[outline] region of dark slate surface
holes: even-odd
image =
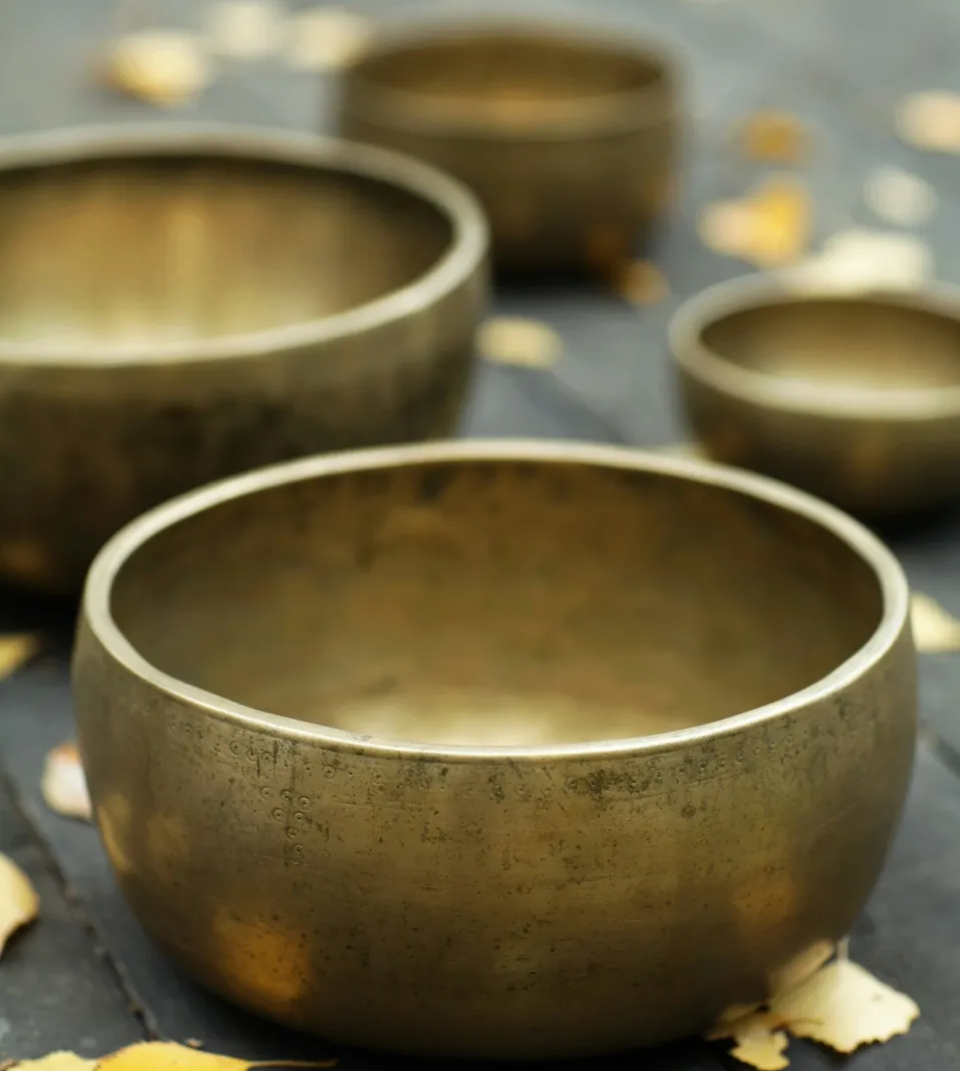
[[[676,47],[688,72],[691,127],[686,154],[683,203],[653,251],[671,281],[675,297],[642,313],[594,287],[554,287],[501,293],[498,310],[543,318],[561,331],[567,352],[553,373],[482,367],[464,426],[464,435],[593,438],[653,447],[685,437],[674,408],[663,339],[666,320],[680,298],[745,268],[704,250],[695,232],[696,209],[708,199],[738,194],[756,175],[729,146],[730,123],[759,106],[787,109],[803,117],[815,133],[817,150],[803,171],[817,201],[817,237],[850,225],[879,226],[859,198],[865,176],[880,163],[904,167],[936,184],[942,202],[936,217],[923,229],[942,278],[960,283],[960,160],[917,153],[894,139],[891,110],[905,93],[930,88],[960,88],[960,12],[952,0],[749,0],[596,0],[559,4],[541,0],[526,7],[579,14],[655,33]],[[30,1057],[61,1047],[98,1054],[145,1035],[203,1039],[211,1049],[252,1057],[326,1056],[329,1046],[261,1023],[202,992],[152,948],[117,893],[94,830],[47,812],[38,794],[44,752],[73,734],[66,662],[74,610],[0,594],[0,628],[46,628],[52,645],[45,657],[0,686],[0,850],[10,852],[32,875],[43,901],[43,922],[20,935],[0,965],[0,1056]],[[861,1071],[944,1071],[960,1067],[960,713],[960,657],[924,657],[920,693],[926,732],[904,825],[882,882],[853,934],[853,954],[859,961],[918,1000],[924,1016],[907,1037],[859,1053],[849,1062]],[[0,7],[0,136],[93,122],[160,121],[164,118],[142,105],[110,96],[92,85],[89,72],[101,41],[114,25],[118,4],[107,0],[9,0]],[[333,84],[259,61],[228,64],[217,85],[179,116],[308,129],[330,129]],[[916,584],[960,615],[960,516],[954,514],[886,533]],[[663,1071],[715,1071],[736,1065],[717,1048],[695,1043],[597,1063],[614,1070],[639,1065]],[[145,25],[197,25],[203,6],[190,0],[155,0],[132,12]],[[415,6],[380,1],[354,5],[364,11],[397,15],[478,9],[457,0]],[[797,1071],[834,1067],[837,1061],[813,1045],[793,1043],[789,1054]],[[362,1053],[345,1053],[343,1067],[404,1071],[407,1065]]]

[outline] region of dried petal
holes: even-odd
[[[753,225],[748,253],[750,258],[760,266],[769,267],[792,263],[798,259],[808,244],[811,227],[810,197],[802,183],[792,178],[778,178],[767,181],[752,197]]]
[[[796,287],[812,286],[818,288],[828,287],[847,292],[859,292],[870,289],[916,289],[933,273],[933,257],[929,247],[912,235],[852,228],[833,235],[825,244],[821,252],[790,271],[788,281]]]
[[[915,94],[902,102],[896,114],[896,127],[899,135],[904,142],[925,150],[960,154],[960,94],[933,91]]]
[[[287,62],[291,67],[308,70],[336,70],[347,66],[354,61],[366,46],[371,36],[372,25],[369,19],[352,11],[336,7],[323,7],[296,14],[289,19],[287,45],[285,52]]]
[[[877,216],[893,224],[908,227],[918,226],[930,218],[937,206],[937,196],[933,187],[921,178],[894,167],[878,168],[869,178],[864,188],[864,201]]]
[[[40,645],[40,638],[34,634],[13,634],[0,637],[0,680],[4,679],[31,660],[38,652]]]
[[[98,1063],[97,1059],[87,1059],[69,1051],[56,1051],[38,1059],[19,1061],[13,1061],[11,1065],[22,1071],[94,1071]]]
[[[667,298],[671,292],[666,278],[657,266],[651,262],[642,260],[627,261],[614,272],[614,282],[615,291],[632,304],[646,306],[655,304]]]
[[[845,958],[839,958],[822,969],[795,989],[773,1000],[770,1006],[771,1013],[782,1020],[793,1036],[813,1039],[842,1053],[852,1053],[862,1045],[884,1042],[897,1035],[906,1033],[920,1013],[918,1005],[910,998],[877,979],[862,967]]]
[[[337,1064],[337,1060],[306,1062],[283,1060],[254,1062],[202,1051],[176,1043],[155,1041],[134,1044],[102,1058],[97,1065],[98,1071],[248,1071],[252,1068],[269,1067],[329,1069]]]
[[[0,852],[0,955],[10,936],[16,931],[36,919],[39,912],[39,898],[25,873],[8,857]]]
[[[914,592],[911,597],[911,622],[916,646],[919,651],[927,653],[943,653],[960,651],[960,622],[935,600],[929,596],[919,592]]]
[[[723,255],[740,257],[746,255],[750,249],[754,227],[753,207],[748,201],[718,201],[707,206],[701,214],[698,227],[701,238],[708,247]]]
[[[807,149],[807,134],[800,120],[788,113],[776,111],[761,111],[755,113],[744,122],[740,132],[741,149],[747,157],[755,161],[786,164],[798,162],[805,154]]]
[[[496,317],[487,320],[481,327],[478,336],[478,348],[482,357],[492,362],[536,368],[546,368],[555,364],[562,353],[562,342],[557,332],[543,322],[517,317]]]
[[[92,809],[80,757],[75,743],[69,742],[54,748],[47,754],[41,784],[41,790],[45,801],[52,810],[61,815],[90,821],[92,814]]]
[[[270,0],[218,0],[208,9],[207,38],[212,51],[221,55],[243,58],[261,57],[278,51],[284,40],[285,28],[283,10]]]
[[[159,106],[174,107],[190,102],[210,81],[212,74],[207,54],[199,38],[187,32],[170,30],[153,30],[130,35],[116,40],[106,58],[104,74],[109,84],[120,91]]]

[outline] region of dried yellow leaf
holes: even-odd
[[[207,41],[212,51],[220,55],[249,59],[265,56],[277,51],[283,43],[285,28],[282,8],[271,0],[217,0],[209,9],[207,20]]]
[[[911,597],[911,621],[915,643],[918,650],[925,653],[943,653],[960,651],[960,621],[953,617],[946,609],[930,596],[919,592],[914,592]]]
[[[206,50],[197,35],[173,30],[152,30],[117,38],[105,59],[104,75],[109,84],[120,91],[158,106],[171,107],[183,105],[195,97],[211,80],[212,73]]]
[[[918,1005],[910,998],[877,979],[862,967],[845,958],[838,958],[797,987],[772,1001],[770,1012],[782,1021],[792,1035],[817,1041],[847,1055],[865,1044],[885,1042],[896,1035],[905,1034],[920,1013]]]
[[[27,876],[9,857],[0,852],[0,954],[12,934],[35,919],[39,912],[39,899]]]
[[[337,7],[322,7],[301,12],[288,19],[286,59],[291,68],[311,70],[336,70],[347,66],[355,60],[367,45],[372,33],[371,21],[358,13]]]
[[[38,652],[40,645],[40,637],[34,634],[13,634],[0,637],[0,680],[4,679],[31,660]]]
[[[93,815],[84,773],[76,744],[68,742],[54,748],[47,754],[41,784],[41,792],[49,808],[60,815],[89,821]]]
[[[807,133],[801,121],[788,113],[777,111],[760,111],[747,118],[740,129],[740,142],[742,150],[747,157],[756,161],[774,163],[796,163],[805,155],[808,145]]]
[[[835,959],[791,989],[772,998],[766,1007],[736,1018],[727,1013],[706,1036],[708,1040],[732,1039],[737,1043],[731,1054],[760,1071],[777,1071],[790,1065],[785,1052],[788,1035],[815,1040],[841,1053],[849,1054],[864,1045],[884,1042],[897,1035],[906,1033],[921,1011],[913,1000],[890,987],[847,958],[844,944]]]
[[[700,215],[698,229],[704,244],[722,255],[746,258],[750,251],[754,228],[753,206],[747,201],[717,201],[707,206]]]
[[[37,1059],[12,1062],[11,1066],[17,1067],[19,1071],[94,1071],[98,1063],[97,1059],[87,1059],[69,1051],[56,1051]]]
[[[700,216],[699,231],[702,239],[707,246],[722,254],[737,257],[763,267],[776,267],[794,262],[802,255],[809,241],[811,229],[811,207],[808,193],[800,181],[792,177],[778,177],[767,180],[744,200],[717,202],[708,206]]]
[[[760,1071],[780,1071],[790,1065],[785,1053],[788,1043],[788,1036],[781,1028],[776,1018],[768,1012],[755,1012],[745,1016],[718,1024],[707,1036],[708,1040],[732,1039],[735,1043],[729,1054]]]
[[[960,95],[948,92],[923,92],[908,97],[901,104],[896,113],[896,127],[901,140],[921,149],[951,153],[960,153]]]
[[[253,1068],[279,1067],[292,1068],[330,1068],[337,1064],[337,1060],[306,1062],[283,1060],[254,1062],[197,1050],[196,1048],[171,1042],[154,1041],[134,1044],[102,1058],[97,1064],[97,1071],[248,1071]]]
[[[557,332],[543,322],[517,317],[495,317],[487,320],[479,330],[477,343],[480,356],[491,362],[537,368],[546,368],[556,364],[562,352],[562,342]]]
[[[653,305],[667,298],[671,292],[666,278],[657,266],[650,261],[636,260],[627,262],[615,270],[613,279],[615,291],[632,304],[643,306]]]
[[[769,180],[752,197],[753,221],[749,252],[756,263],[763,267],[771,267],[794,262],[802,255],[808,244],[811,227],[810,199],[806,189],[797,179],[784,177]]]

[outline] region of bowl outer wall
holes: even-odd
[[[445,758],[319,738],[309,727],[271,728],[170,695],[111,655],[84,614],[73,664],[79,740],[100,832],[123,893],[153,939],[202,983],[242,1006],[340,1042],[407,1053],[494,1058],[578,1056],[654,1044],[702,1030],[731,1004],[762,1000],[791,962],[846,934],[879,876],[908,788],[916,733],[916,656],[907,621],[887,649],[839,689],[761,721],[705,730],[693,740],[637,742],[614,753]]]

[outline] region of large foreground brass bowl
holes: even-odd
[[[319,451],[432,437],[449,432],[457,416],[471,364],[472,335],[485,297],[485,225],[473,197],[459,185],[415,161],[346,143],[238,128],[201,126],[58,134],[8,142],[0,159],[0,577],[49,589],[78,589],[94,553],[115,530],[148,507],[194,486],[255,466]]]
[[[643,231],[664,214],[671,200],[679,122],[677,72],[671,58],[650,42],[600,35],[581,26],[562,23],[490,20],[447,24],[416,24],[387,31],[346,72],[342,90],[342,130],[350,138],[397,148],[431,162],[460,178],[478,194],[490,218],[496,264],[507,269],[571,268],[626,257]]]
[[[751,277],[721,284],[692,299],[678,311],[671,326],[671,342],[688,417],[707,454],[715,460],[750,468],[812,491],[859,515],[880,518],[960,499],[960,293],[941,286],[923,291],[867,292],[857,295],[794,286],[786,275],[781,279]]]
[[[727,1005],[755,1000],[816,963],[849,928],[880,872],[908,785],[915,734],[915,656],[907,619],[908,587],[894,558],[858,523],[795,490],[729,469],[600,447],[505,443],[414,446],[291,463],[199,491],[134,522],[102,551],[88,579],[74,672],[80,741],[98,824],[123,891],[150,934],[191,973],[232,1001],[339,1041],[416,1053],[516,1058],[587,1054],[661,1042],[706,1027]]]

